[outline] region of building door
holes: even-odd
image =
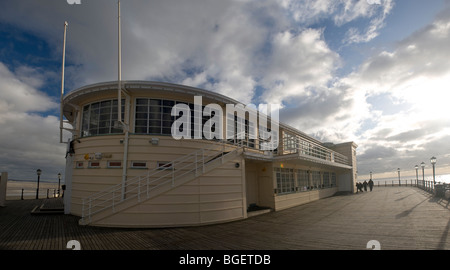
[[[258,205],[259,201],[259,186],[256,172],[254,171],[247,171],[246,174],[246,183],[247,207],[253,204]]]

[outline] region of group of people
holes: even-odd
[[[371,178],[367,183],[366,179],[363,183],[359,182],[356,183],[357,190],[357,194],[359,191],[363,192],[363,188],[366,193],[367,191],[367,186],[369,186],[370,191],[372,191],[374,184],[373,180]]]

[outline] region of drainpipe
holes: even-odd
[[[124,130],[125,134],[124,139],[123,161],[122,182],[122,200],[126,199],[125,198],[125,194],[126,188],[125,188],[127,180],[128,153],[129,147],[129,128],[128,124],[124,123],[122,123]],[[126,95],[125,106],[125,119],[129,119],[130,111],[130,97]]]

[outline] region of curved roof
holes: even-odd
[[[125,91],[142,90],[147,90],[164,91],[176,93],[201,96],[212,100],[226,104],[241,104],[241,102],[225,96],[221,94],[206,90],[189,86],[163,82],[147,81],[121,81],[122,87]],[[97,97],[103,93],[111,95],[117,92],[118,86],[118,81],[112,81],[110,82],[105,82],[88,85],[71,91],[64,96],[63,101],[64,115],[69,121],[73,121],[72,116],[73,107],[79,106],[80,103],[87,98],[92,97]],[[286,130],[305,137],[319,144],[323,143],[298,130],[286,124],[280,122],[279,126]]]
[[[228,104],[237,104],[242,103],[238,101],[215,92],[205,90],[198,88],[170,83],[149,81],[121,81],[122,87],[128,91],[138,90],[143,90],[147,89],[150,90],[165,91],[169,92],[193,95],[197,95]],[[88,95],[97,95],[104,91],[117,91],[118,87],[118,81],[114,81],[112,82],[104,82],[85,86],[72,91],[65,95],[64,100],[64,104],[71,103],[76,103],[82,95],[84,99]]]

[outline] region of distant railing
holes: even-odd
[[[379,180],[375,180],[374,183],[375,188],[377,186],[379,187],[384,186],[386,187],[391,186],[389,187],[398,186],[418,186],[418,184],[416,180],[408,180],[402,179],[404,180],[383,180],[385,181]]]
[[[435,182],[431,180],[388,180],[382,181],[384,180],[377,180],[379,181],[374,181],[374,186],[377,187],[385,187],[412,186],[417,187],[423,190],[427,191],[431,193],[436,194],[437,190],[436,186],[444,190],[450,189],[450,185],[449,183],[441,182]]]
[[[18,199],[22,200],[31,199],[36,199],[36,189],[26,189],[22,188],[21,190],[16,190],[13,194],[9,193],[7,194],[7,198],[10,199]],[[54,188],[50,188],[48,189],[40,189],[38,194],[38,198],[40,199],[47,198],[47,199],[61,197],[62,195],[62,189],[58,195],[58,189]]]

